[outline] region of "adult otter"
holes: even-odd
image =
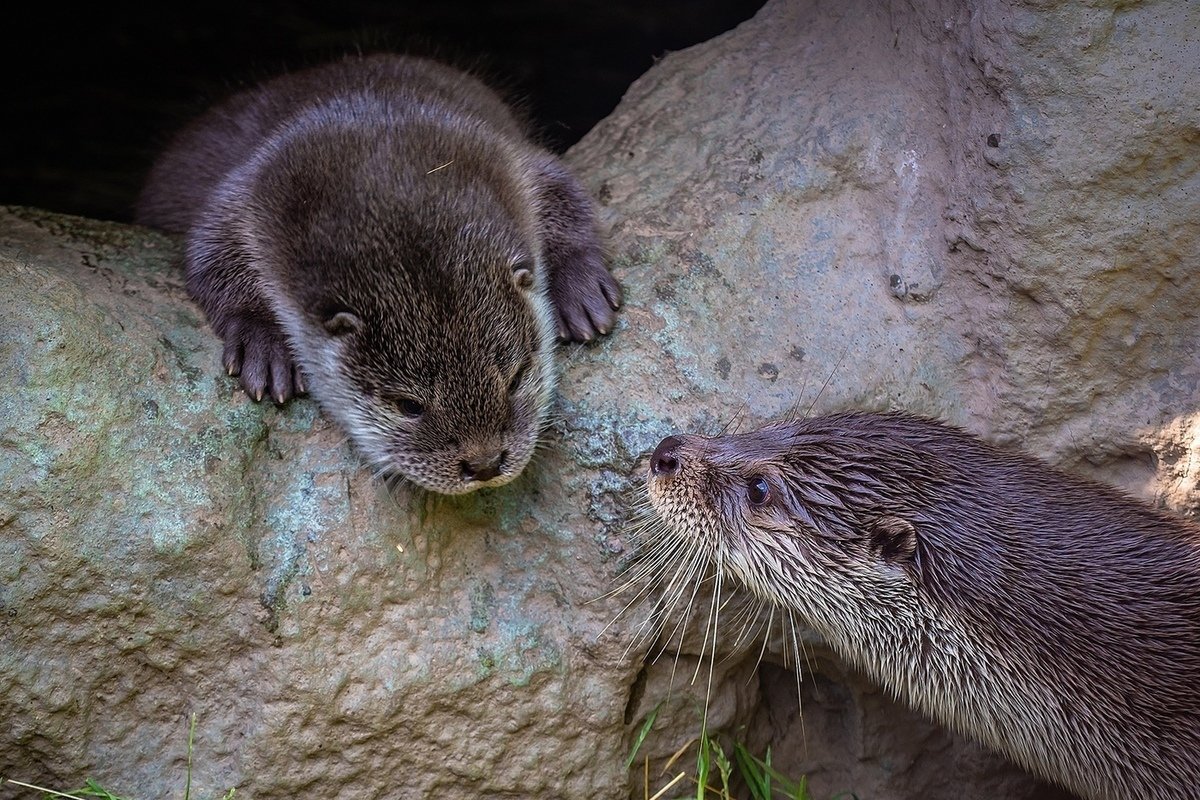
[[[555,389],[554,338],[587,340],[611,330],[621,291],[602,262],[591,201],[582,187],[550,153],[532,144],[500,98],[474,78],[443,65],[419,58],[381,55],[352,58],[269,80],[208,111],[180,134],[155,164],[138,203],[138,221],[186,236],[187,287],[224,343],[224,366],[257,401],[267,394],[281,403],[308,386],[324,411],[345,430],[375,469],[402,474],[431,491],[458,493],[505,483],[520,473],[535,449]]]
[[[1109,487],[1055,469],[1029,456],[1004,451],[949,425],[903,414],[842,413],[713,438],[685,435],[666,437],[651,457],[648,481],[650,499],[674,544],[705,552],[719,570],[734,576],[761,598],[797,612],[844,657],[915,708],[994,747],[1031,770],[1091,800],[1200,798],[1200,526],[1149,507]]]

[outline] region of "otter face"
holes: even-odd
[[[360,455],[381,475],[399,474],[426,489],[449,495],[507,484],[523,470],[536,449],[553,396],[555,327],[531,196],[509,158],[460,131],[408,125],[298,137],[270,164],[271,216],[277,222],[271,252],[286,268],[275,270],[274,304],[307,384],[323,411],[348,433]]]
[[[544,297],[545,288],[531,262],[519,258],[501,272],[493,268],[474,277],[509,275],[506,280],[468,281],[463,285],[410,287],[347,298],[313,314],[296,357],[310,377],[311,390],[326,413],[348,432],[359,452],[379,474],[400,474],[426,489],[445,494],[460,494],[508,483],[524,469],[536,448],[554,392],[553,327]]]
[[[690,435],[673,435],[663,440],[650,458],[647,492],[666,532],[661,535],[683,551],[682,559],[700,550],[715,566],[719,575],[726,571],[762,599],[799,612],[826,635],[846,619],[844,603],[862,604],[859,613],[874,616],[896,607],[881,600],[912,590],[911,570],[916,552],[916,531],[903,510],[889,500],[887,490],[866,458],[861,463],[852,456],[853,446],[840,453],[836,437],[813,431],[814,419],[712,438]]]

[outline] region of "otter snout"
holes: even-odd
[[[680,471],[681,465],[679,458],[679,448],[682,443],[680,439],[674,436],[668,436],[662,440],[653,453],[650,462],[650,473],[656,477],[670,477],[676,475]]]
[[[460,474],[465,484],[474,482],[483,483],[491,480],[501,475],[509,454],[505,449],[497,454],[471,459],[463,459],[460,464]]]

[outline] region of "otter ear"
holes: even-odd
[[[917,543],[917,532],[915,526],[910,522],[897,516],[887,515],[874,520],[868,527],[869,545],[873,554],[886,565],[903,569],[907,571],[915,568]]]
[[[325,330],[334,337],[341,337],[359,331],[362,326],[361,318],[347,310],[340,310],[325,316],[322,323]]]
[[[520,290],[528,290],[532,288],[534,284],[534,263],[530,260],[526,259],[522,259],[515,262],[512,267],[512,277],[514,285]]]

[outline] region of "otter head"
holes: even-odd
[[[650,457],[647,493],[668,537],[703,551],[720,572],[731,574],[760,598],[802,614],[817,629],[830,638],[854,637],[853,621],[869,619],[893,626],[896,614],[912,606],[921,570],[920,511],[922,487],[935,478],[917,453],[882,429],[874,430],[867,419],[848,414],[773,425],[751,432],[713,437],[678,435],[665,438]]]
[[[319,138],[296,145],[275,176],[273,217],[282,223],[274,242],[275,257],[285,264],[275,280],[283,324],[294,352],[323,411],[348,432],[360,454],[380,473],[400,474],[428,490],[453,495],[504,484],[519,475],[535,451],[555,389],[554,331],[540,241],[523,184],[508,177],[502,160],[452,149],[443,155],[446,135],[429,133],[431,144],[411,129],[402,143],[390,147],[386,131],[324,131]]]
[[[544,289],[532,262],[492,254],[501,263],[487,272],[509,274],[508,280],[468,281],[363,293],[344,291],[328,302],[313,304],[308,345],[299,356],[322,408],[350,434],[359,452],[381,473],[399,473],[426,489],[452,495],[507,483],[522,471],[535,450],[552,398],[555,379],[552,329],[541,309]]]

